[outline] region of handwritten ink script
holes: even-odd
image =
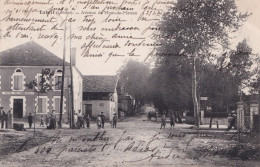
[[[71,40],[80,51],[80,56],[85,59],[104,58],[105,63],[112,58],[127,57],[136,57],[145,56],[144,60],[152,56],[169,56],[165,53],[155,53],[154,48],[163,45],[154,39],[158,39],[158,33],[160,29],[156,24],[167,10],[168,7],[173,5],[173,1],[169,0],[80,0],[26,0],[22,1],[18,0],[1,0],[0,16],[1,26],[1,40],[23,40],[46,41],[50,47],[62,46],[65,28],[67,31],[66,39]]]

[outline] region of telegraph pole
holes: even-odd
[[[74,128],[74,92],[73,77],[73,73],[72,69],[73,71],[72,64],[72,56],[71,41],[71,37],[70,40],[70,68],[71,84],[71,98],[72,102],[71,109],[71,117],[70,121],[71,120],[70,124],[70,128]],[[70,37],[71,35],[71,22],[70,24]]]
[[[62,120],[63,106],[63,102],[64,86],[64,81],[65,67],[65,63],[66,47],[66,22],[65,25],[64,36],[64,40],[63,55],[63,62],[62,77],[61,91],[60,106],[60,115],[59,119],[60,129],[62,126]]]

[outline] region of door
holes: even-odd
[[[23,116],[23,99],[14,99],[13,108],[13,112],[14,118],[22,118]]]
[[[85,115],[90,115],[88,116],[92,117],[92,104],[85,104]]]

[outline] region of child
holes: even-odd
[[[161,130],[163,126],[165,129],[166,123],[166,117],[164,113],[161,119],[161,128],[160,128]]]
[[[117,119],[118,119],[116,114],[114,114],[113,119],[113,127],[117,128],[116,127],[117,123]]]
[[[40,126],[44,127],[44,118],[42,114],[41,119]]]
[[[172,128],[174,128],[175,122],[175,118],[173,114],[172,113],[170,120],[170,124]]]
[[[96,119],[98,129],[102,128],[101,127],[101,121],[102,123],[101,116],[99,114],[97,117],[97,121]]]

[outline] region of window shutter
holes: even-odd
[[[55,112],[57,113],[58,112],[59,114],[60,110],[60,98],[55,98]]]
[[[47,113],[46,109],[47,107],[47,100],[48,99],[44,98],[42,100],[42,111],[43,113]]]
[[[38,103],[38,113],[43,113],[42,107],[43,105],[42,106],[43,102],[43,99],[41,98],[37,99],[39,100]]]

